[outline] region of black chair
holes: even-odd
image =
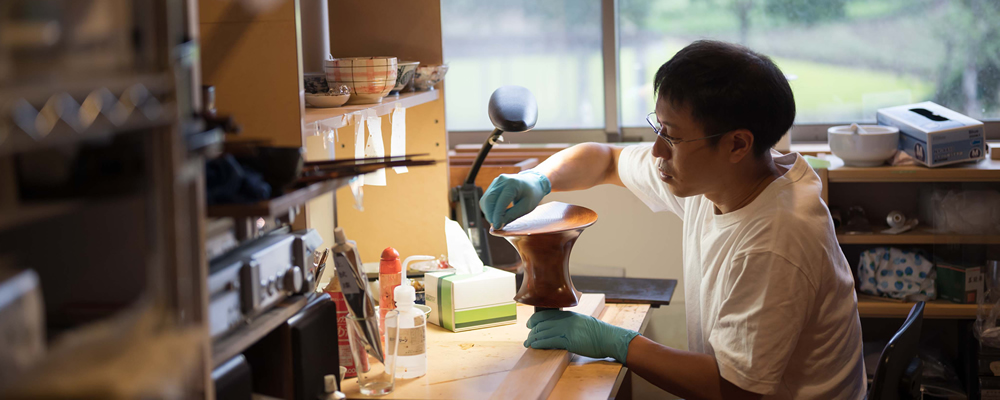
[[[925,303],[922,301],[915,304],[901,327],[884,348],[875,371],[874,378],[866,398],[872,400],[916,399],[920,397],[920,380],[923,364],[917,354],[918,347]]]

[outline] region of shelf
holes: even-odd
[[[26,224],[58,216],[67,214],[83,205],[83,201],[58,201],[54,202],[49,202],[32,205],[23,205],[10,209],[3,210],[0,214],[0,231],[11,229]]]
[[[212,205],[207,207],[207,216],[211,218],[228,217],[239,218],[272,216],[287,213],[290,209],[300,206],[317,197],[337,189],[347,184],[350,178],[339,178],[313,184],[272,199],[253,203]]]
[[[237,355],[272,331],[304,308],[309,300],[306,296],[299,295],[288,299],[266,312],[252,319],[249,324],[238,328],[212,342],[212,365],[215,367]]]
[[[903,302],[858,295],[858,310],[861,318],[905,318],[914,304],[910,302]],[[959,304],[944,300],[934,300],[926,303],[923,315],[925,319],[975,319],[977,314],[977,304]]]
[[[830,183],[845,182],[1000,182],[1000,160],[985,159],[975,163],[962,163],[933,168],[919,166],[850,167],[842,166],[833,167],[828,170],[828,179]],[[839,161],[836,157],[831,156],[835,163]]]
[[[347,125],[351,122],[346,118],[349,114],[366,110],[373,109],[378,116],[389,114],[398,104],[405,108],[409,108],[436,100],[440,97],[437,89],[428,91],[404,93],[399,95],[385,97],[380,104],[347,105],[333,108],[306,108],[304,117],[305,135],[312,135],[316,133],[318,123],[328,129],[336,129]]]
[[[915,230],[895,235],[891,234],[880,234],[877,230],[870,234],[850,234],[838,233],[837,237],[840,244],[874,244],[872,245],[906,244],[1000,244],[1000,235],[966,235],[942,233],[936,233],[928,231],[923,228],[916,228]],[[889,227],[878,228],[879,230],[888,228]]]

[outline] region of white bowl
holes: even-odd
[[[442,64],[440,65],[430,65],[417,67],[416,72],[413,78],[413,85],[416,91],[425,91],[432,90],[436,84],[442,80],[450,67],[446,64]]]
[[[322,108],[326,108],[339,107],[345,104],[351,96],[349,94],[341,95],[335,95],[313,94],[307,93],[305,96],[306,103],[313,107]]]
[[[365,104],[380,103],[382,98],[389,94],[397,82],[398,66],[396,57],[355,57],[353,58],[337,58],[324,61],[324,69],[329,87],[335,87],[342,84],[348,86],[352,92],[348,104]]]
[[[882,165],[896,153],[899,141],[899,132],[897,127],[873,125],[863,125],[857,126],[866,132],[857,132],[853,129],[854,125],[833,126],[828,129],[828,140],[832,153],[842,159],[846,166],[861,167],[873,167]]]

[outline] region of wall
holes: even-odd
[[[681,259],[681,220],[672,213],[653,213],[627,189],[611,185],[603,185],[583,191],[550,194],[545,201],[558,201],[585,206],[596,211],[599,217],[598,222],[584,231],[575,246],[571,255],[571,272],[577,274],[678,279],[679,282],[670,305],[651,310],[651,320],[644,335],[657,342],[674,348],[687,349],[687,341],[684,309]],[[654,398],[667,398],[662,390],[634,375],[633,384],[633,394],[635,399]]]

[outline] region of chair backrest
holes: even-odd
[[[914,305],[905,321],[883,350],[874,374],[874,379],[867,396],[868,400],[890,400],[899,399],[901,393],[906,391],[904,380],[912,380],[920,377],[908,377],[907,374],[919,373],[919,365],[915,372],[911,366],[917,356],[918,345],[920,334],[925,303],[921,301]]]

